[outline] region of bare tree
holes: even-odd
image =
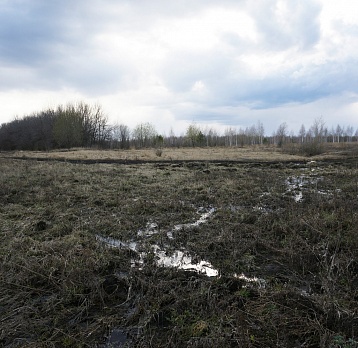
[[[214,129],[211,127],[206,127],[203,131],[204,137],[205,135],[206,142],[206,146],[216,146],[217,144],[217,140],[219,136],[215,129]]]
[[[288,126],[286,122],[284,122],[280,124],[276,132],[275,139],[276,137],[276,143],[280,148],[284,144],[287,136],[287,132]]]
[[[228,146],[232,147],[235,141],[236,147],[237,145],[237,140],[236,133],[237,135],[236,129],[229,127],[225,129],[225,144]]]
[[[333,144],[335,141],[335,130],[333,126],[332,126],[329,132],[329,135],[332,139]]]
[[[145,147],[153,146],[157,133],[154,127],[151,123],[141,123],[135,127],[132,133],[133,139],[135,142],[136,146],[140,148]]]
[[[338,124],[336,128],[336,131],[335,131],[337,142],[340,143],[341,139],[341,138],[343,135],[343,131],[344,131],[342,127]]]
[[[256,127],[258,138],[259,144],[261,145],[263,144],[264,136],[264,127],[261,121],[259,120],[257,123],[257,127]]]
[[[241,147],[243,147],[245,145],[246,139],[245,131],[241,128],[240,128],[238,132],[238,142]]]
[[[257,143],[258,133],[257,129],[255,125],[250,126],[252,127],[247,128],[247,132],[246,133],[248,137],[250,145],[253,145]]]
[[[114,142],[117,146],[118,147],[122,149],[128,149],[130,144],[130,130],[128,126],[123,124],[115,124],[111,129],[111,136],[112,142]]]
[[[320,118],[315,119],[313,124],[311,127],[312,133],[315,141],[319,143],[322,143],[324,139],[325,131],[325,123],[322,117],[318,117]]]
[[[346,131],[347,139],[348,137],[347,141],[350,142],[352,141],[352,137],[353,137],[354,130],[352,126],[347,126]]]
[[[304,124],[302,124],[299,131],[299,139],[300,143],[304,143],[306,135],[306,130]]]
[[[173,128],[171,128],[169,134],[169,143],[171,147],[176,146],[177,140],[176,142],[177,138],[173,130]]]

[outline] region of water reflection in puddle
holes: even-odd
[[[193,256],[185,249],[168,252],[168,245],[159,246],[155,244],[151,245],[149,251],[144,252],[140,250],[145,242],[145,238],[159,233],[159,229],[157,224],[153,222],[148,222],[145,229],[138,231],[137,236],[138,240],[134,241],[124,242],[113,238],[96,235],[97,240],[111,247],[128,249],[137,253],[138,257],[137,259],[132,259],[131,265],[140,269],[143,265],[144,261],[148,254],[153,253],[155,262],[158,266],[178,268],[184,270],[191,270],[210,277],[215,277],[219,276],[219,271],[213,267],[211,263],[205,260],[194,262],[197,258]],[[207,210],[202,208],[197,212],[202,212],[199,219],[192,223],[180,224],[174,226],[173,228],[166,232],[167,238],[170,240],[174,238],[173,233],[183,230],[189,230],[208,222],[209,218],[214,214],[216,208],[211,208]],[[236,273],[234,276],[247,282],[248,283],[254,283],[261,287],[265,287],[265,280],[254,277],[248,277],[243,274],[237,275]]]
[[[303,190],[307,190],[309,189],[314,192],[320,195],[331,196],[342,191],[340,189],[332,190],[326,190],[318,189],[318,183],[323,180],[323,177],[319,177],[314,175],[310,175],[292,176],[288,177],[285,182],[287,188],[286,192],[293,196],[296,203],[303,202]],[[313,169],[310,170],[313,171]]]
[[[194,263],[191,256],[186,252],[179,250],[175,250],[171,255],[167,255],[165,251],[160,249],[159,246],[155,245],[153,250],[158,259],[157,260],[157,264],[161,266],[168,267],[172,267],[185,270],[192,270],[205,275],[212,277],[218,276],[219,272],[207,261],[203,260],[197,263]]]
[[[294,196],[293,197],[296,203],[302,202],[303,198],[303,192],[302,192],[304,188],[308,188],[311,185],[316,185],[317,187],[317,184],[322,178],[303,175],[299,176],[291,176],[286,179],[285,183],[287,187],[287,193],[288,193]]]
[[[216,276],[220,273],[208,262],[203,260],[195,264],[192,259],[193,259],[187,251],[177,250],[170,254],[169,254],[163,249],[162,249],[157,245],[153,245],[150,252],[152,252],[154,254],[157,265],[167,267],[172,267],[185,270],[192,270],[210,277]],[[135,242],[128,242],[128,243],[117,240],[113,238],[103,237],[99,235],[96,235],[97,240],[101,242],[106,244],[111,247],[129,249],[138,253],[140,259],[132,260],[131,263],[132,267],[140,267],[144,264],[144,260],[149,253],[149,252],[139,252],[138,248],[139,244]]]
[[[191,229],[207,222],[210,217],[212,216],[215,211],[215,208],[210,208],[207,212],[203,213],[198,220],[193,223],[181,224],[175,225],[173,229],[172,230],[167,232],[167,236],[169,239],[173,239],[173,232],[174,232],[187,229]],[[203,208],[199,209],[202,210],[202,209]]]
[[[242,273],[240,274],[234,274],[234,277],[245,281],[248,283],[253,283],[257,284],[260,288],[264,288],[266,286],[266,282],[264,279],[255,277],[248,277]]]
[[[157,224],[152,222],[148,222],[145,229],[143,230],[139,230],[137,234],[140,237],[148,237],[152,235],[156,234],[160,231],[158,231],[158,226]]]
[[[114,328],[108,337],[105,346],[105,348],[116,347],[124,347],[127,342],[128,344],[128,339],[126,331],[116,328],[115,330]]]
[[[138,249],[143,245],[139,242],[141,238],[149,237],[160,232],[157,224],[153,222],[148,222],[145,229],[137,231],[138,241],[133,241],[125,242],[109,237],[104,237],[100,235],[96,235],[97,240],[111,247],[127,249],[137,252],[140,259],[132,260],[132,267],[140,267],[144,264],[144,260],[151,251],[154,254],[157,265],[167,267],[172,267],[187,270],[192,270],[210,277],[216,276],[220,273],[214,268],[209,261],[202,260],[199,262],[193,262],[193,258],[185,249],[181,250],[176,250],[170,254],[165,250],[166,246],[164,245],[162,249],[157,245],[152,245],[149,252],[142,252]],[[200,208],[198,212],[202,212],[199,219],[192,223],[190,223],[175,225],[173,229],[166,232],[168,239],[173,239],[173,232],[174,232],[186,229],[191,229],[207,222],[209,218],[214,214],[216,208],[210,208],[207,212],[204,208]]]
[[[112,247],[123,249],[129,249],[133,251],[137,251],[137,246],[138,246],[137,242],[133,241],[129,242],[125,242],[118,240],[114,238],[108,237],[104,237],[97,234],[96,237],[97,240],[108,245]]]

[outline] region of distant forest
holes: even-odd
[[[65,106],[59,106],[55,109],[49,109],[13,120],[0,126],[0,150],[4,151],[23,150],[35,150],[46,151],[57,149],[78,147],[93,148],[91,147],[119,149],[155,147],[232,146],[239,146],[263,144],[273,144],[281,147],[288,144],[299,144],[314,152],[319,150],[319,144],[330,142],[358,142],[358,129],[354,130],[352,126],[344,127],[338,126],[327,128],[323,119],[318,117],[308,129],[303,124],[298,133],[289,132],[287,124],[283,122],[271,136],[266,135],[263,124],[259,121],[250,127],[237,129],[229,126],[222,135],[214,129],[209,127],[204,128],[194,123],[189,125],[184,135],[176,135],[172,129],[168,135],[162,135],[158,133],[153,125],[149,123],[142,123],[131,129],[125,124],[110,125],[99,104],[92,106],[82,102],[75,104],[69,104]]]

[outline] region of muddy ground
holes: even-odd
[[[7,347],[351,347],[358,347],[358,242],[357,235],[358,161],[354,155],[344,154],[337,158],[330,156],[315,159],[291,158],[239,160],[220,159],[151,161],[140,160],[110,161],[88,158],[66,160],[46,155],[36,159],[7,153],[0,156],[0,346]]]

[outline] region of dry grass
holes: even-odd
[[[162,149],[162,154],[158,157],[156,149],[107,150],[75,149],[56,151],[43,152],[31,151],[24,151],[6,152],[1,154],[2,157],[35,158],[46,159],[46,158],[67,160],[89,160],[154,161],[188,161],[192,160],[197,161],[261,161],[265,162],[280,161],[305,161],[308,157],[298,154],[290,154],[288,150],[292,148],[288,146],[282,150],[273,146],[251,146],[249,147],[226,147],[166,148]],[[310,160],[337,159],[343,159],[349,154],[356,157],[358,154],[358,144],[352,143],[342,143],[340,144],[325,144],[323,153],[319,155],[310,157]]]
[[[107,150],[102,151],[85,149],[75,149],[67,151],[34,152],[22,151],[18,151],[10,153],[3,153],[2,156],[7,156],[27,158],[47,158],[58,159],[81,160],[113,160],[142,161],[166,161],[170,160],[177,161],[197,160],[210,161],[237,161],[248,160],[273,161],[304,160],[302,156],[291,155],[282,152],[273,147],[254,147],[238,148],[217,147],[213,148],[164,148],[161,157],[157,156],[155,149]]]

